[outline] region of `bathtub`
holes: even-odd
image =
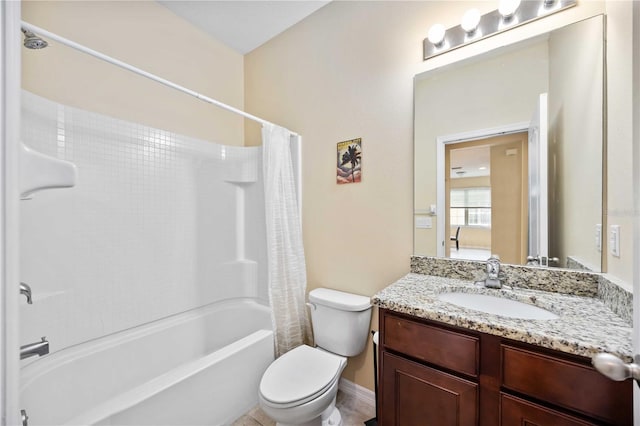
[[[22,368],[20,406],[27,411],[30,426],[46,425],[228,425],[257,404],[259,379],[273,359],[273,338],[269,308],[253,300],[243,299],[217,303],[107,336],[53,353]]]

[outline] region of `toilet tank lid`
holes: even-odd
[[[371,306],[370,298],[368,297],[325,288],[318,288],[313,290],[309,294],[309,301],[312,303],[347,311],[361,311],[369,309]]]

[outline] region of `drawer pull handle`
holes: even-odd
[[[626,363],[616,356],[605,353],[601,353],[594,356],[592,362],[595,368],[601,373],[612,380],[619,381],[623,381],[629,378],[631,378],[637,381],[640,380],[640,365],[633,363]]]

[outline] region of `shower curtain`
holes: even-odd
[[[275,341],[275,352],[277,357],[304,343],[310,335],[310,323],[307,316],[305,300],[306,288],[306,270],[302,238],[302,231],[295,185],[291,152],[291,138],[295,137],[287,130],[276,125],[265,124],[262,129],[263,145],[263,164],[265,195],[269,298],[272,310],[272,318]]]

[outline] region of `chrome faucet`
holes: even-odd
[[[45,355],[49,353],[49,343],[46,339],[46,337],[42,337],[40,342],[31,343],[20,347],[20,360],[33,356],[41,356]]]
[[[20,285],[20,292],[21,294],[26,296],[27,302],[28,304],[32,304],[32,292],[30,287],[28,284],[21,282]]]
[[[502,282],[499,277],[500,269],[500,260],[499,256],[494,254],[487,261],[486,268],[487,276],[484,282],[484,286],[488,288],[493,288],[498,289],[502,288]]]

